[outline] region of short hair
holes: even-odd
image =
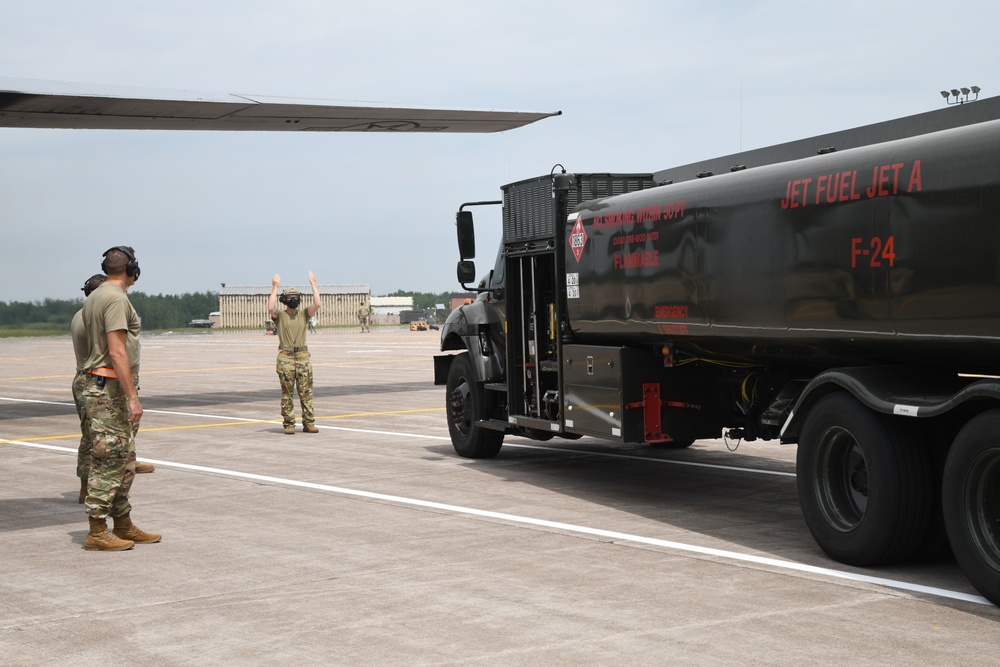
[[[85,295],[88,296],[107,280],[107,276],[103,274],[95,274],[86,280],[82,288],[81,288]]]
[[[124,273],[127,265],[131,259],[128,255],[117,247],[107,250],[101,265],[102,270],[105,274],[110,275],[120,273]],[[134,257],[135,253],[133,248],[128,246],[120,246],[127,249],[130,254]]]

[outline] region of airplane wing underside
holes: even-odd
[[[392,107],[366,103],[348,104],[241,95],[119,88],[95,93],[94,86],[0,78],[0,127],[39,128],[264,131],[489,133],[514,129],[562,112],[530,112]]]

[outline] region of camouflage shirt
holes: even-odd
[[[308,320],[306,313],[299,309],[290,314],[286,308],[275,311],[274,320],[276,324],[280,347],[304,347],[305,343]]]

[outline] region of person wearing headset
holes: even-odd
[[[280,283],[280,275],[275,274],[272,279],[272,288],[268,300],[268,311],[276,326],[279,339],[279,348],[276,365],[282,392],[280,406],[285,434],[295,434],[295,422],[293,398],[293,389],[297,387],[302,413],[302,431],[308,433],[317,433],[313,408],[313,375],[310,355],[305,342],[308,320],[318,312],[321,306],[320,296],[314,273],[309,271],[308,276],[312,289],[312,302],[303,313],[299,311],[301,296],[297,288],[285,288],[279,298],[277,294]],[[278,301],[285,305],[284,309],[278,309]]]
[[[143,412],[138,395],[138,380],[140,353],[140,320],[127,295],[127,291],[140,277],[140,269],[133,247],[118,246],[105,251],[101,269],[108,277],[84,302],[82,317],[90,351],[82,369],[87,378],[82,393],[85,413],[89,423],[92,439],[91,463],[85,506],[91,528],[84,543],[87,550],[116,551],[131,549],[136,543],[145,544],[159,542],[162,535],[144,532],[132,523],[129,493],[135,472],[135,437]],[[109,514],[114,521],[114,530],[108,530],[106,520]]]
[[[84,409],[83,392],[88,376],[83,370],[90,352],[89,343],[83,321],[82,308],[73,315],[70,328],[73,346],[76,359],[76,374],[72,383],[72,390],[74,401],[81,423],[81,438],[78,448],[77,473],[80,483],[79,504],[84,503],[87,495],[88,479],[91,462],[92,440],[89,422]],[[88,278],[81,289],[86,297],[106,281],[106,277],[102,272]],[[152,473],[156,469],[152,464],[136,461],[135,473]]]

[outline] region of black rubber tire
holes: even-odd
[[[807,524],[821,550],[837,561],[856,566],[866,566],[903,561],[911,557],[922,544],[931,519],[933,479],[926,449],[913,424],[901,418],[891,418],[872,411],[847,393],[837,392],[820,399],[807,415],[797,451],[797,481],[800,504]]]
[[[945,524],[953,552],[960,567],[974,587],[993,604],[1000,605],[1000,410],[991,410],[972,419],[960,430],[953,443],[946,460],[942,488],[942,505]]]
[[[455,450],[460,456],[468,458],[492,458],[501,450],[504,434],[500,431],[482,428],[475,423],[488,417],[485,394],[482,384],[475,380],[472,364],[467,353],[460,353],[452,361],[448,375],[446,389],[446,406],[450,436]]]

